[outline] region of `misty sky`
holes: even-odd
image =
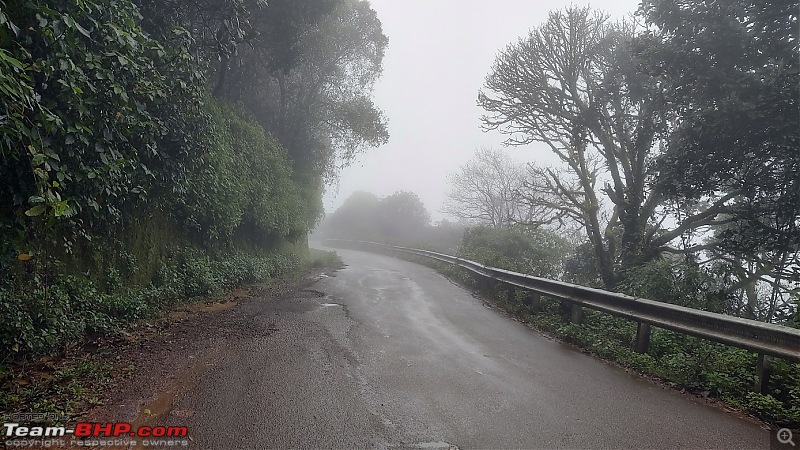
[[[384,59],[384,73],[375,90],[375,101],[388,117],[391,137],[387,145],[370,149],[341,173],[339,185],[330,187],[323,199],[328,215],[356,190],[368,191],[382,197],[399,190],[413,191],[419,195],[436,222],[445,216],[439,211],[448,189],[447,176],[472,157],[476,148],[483,146],[500,148],[505,136],[497,132],[486,133],[480,130],[481,109],[476,105],[477,93],[490,70],[497,52],[546,20],[548,11],[566,6],[568,2],[540,2],[527,0],[371,0],[390,42]],[[518,161],[535,161],[543,165],[556,164],[556,160],[544,146],[531,145],[523,147],[509,147],[504,150]],[[604,10],[615,19],[637,10],[638,0],[604,0],[590,3],[592,7]]]

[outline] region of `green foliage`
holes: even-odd
[[[721,289],[719,282],[707,269],[682,261],[677,262],[666,259],[658,259],[627,270],[625,278],[618,287],[621,292],[635,296],[708,311],[724,313],[730,303]]]
[[[800,159],[797,149],[800,145],[800,99],[796,74],[800,71],[797,2],[792,0],[733,0],[727,1],[645,0],[640,11],[653,32],[639,36],[630,56],[638,65],[640,73],[656,77],[668,100],[664,108],[672,118],[672,124],[664,142],[664,152],[653,160],[654,187],[685,212],[726,195],[733,198],[721,211],[725,214],[724,225],[715,227],[715,236],[704,246],[743,266],[755,266],[770,279],[800,281],[800,272],[794,270],[800,258],[800,223],[797,219],[800,208]],[[784,285],[782,296],[791,288]]]
[[[192,165],[191,197],[184,203],[180,203],[187,221],[208,242],[230,239],[242,226],[252,233],[278,236],[296,236],[306,231],[305,214],[298,187],[292,179],[290,164],[286,153],[274,140],[267,136],[262,128],[235,107],[210,100],[207,109],[212,120],[203,157],[196,159]]]
[[[338,0],[289,1],[237,0],[234,6],[211,1],[196,9],[178,1],[140,2],[133,0],[62,0],[31,2],[0,0],[0,299],[0,364],[61,350],[87,337],[116,333],[128,323],[151,316],[185,298],[210,295],[228,287],[286,275],[301,263],[297,255],[284,253],[288,242],[300,242],[320,214],[323,182],[333,176],[337,163],[336,152],[346,162],[366,143],[377,144],[387,140],[385,121],[368,96],[379,73],[386,40],[375,14],[366,1]],[[229,65],[245,42],[258,44],[249,55],[264,65],[237,64],[238,93],[258,122],[240,108],[207,98],[209,62],[218,69],[216,87],[224,88]],[[275,100],[277,78],[291,86]],[[268,92],[252,88],[263,80]],[[332,255],[320,260],[321,265],[331,263]],[[309,84],[307,74],[322,78]],[[282,140],[282,147],[264,127]]]
[[[562,270],[562,260],[568,249],[568,242],[555,233],[544,229],[500,229],[481,226],[469,229],[465,232],[458,256],[490,266],[542,277],[558,278]]]
[[[586,286],[600,288],[604,287],[599,273],[597,256],[591,244],[587,242],[577,246],[569,256],[564,259],[564,273],[563,280],[568,282]]]
[[[746,396],[744,405],[749,410],[769,420],[782,419],[785,413],[783,404],[779,401],[770,395],[764,395],[754,392],[748,392]]]
[[[203,69],[193,57],[193,35],[164,21],[156,34],[142,31],[142,23],[154,26],[130,0],[58,0],[50,3],[0,1],[0,180],[0,348],[14,359],[60,349],[88,335],[110,333],[126,323],[152,315],[178,299],[209,294],[227,286],[280,275],[298,263],[297,258],[241,256],[219,258],[245,248],[250,254],[273,255],[288,240],[297,240],[307,232],[309,211],[319,206],[320,189],[297,185],[286,151],[255,122],[237,108],[207,99]]]
[[[64,275],[65,270],[56,263],[47,271],[11,288],[0,286],[0,354],[7,355],[4,360],[58,351],[86,337],[114,334],[125,324],[148,317],[182,300],[199,296],[207,296],[230,287],[282,276],[299,267],[300,259],[295,254],[274,254],[270,256],[250,256],[239,253],[220,258],[212,258],[196,248],[175,248],[171,253],[173,257],[165,260],[155,284],[139,288],[125,287],[109,292],[99,289],[96,283],[84,276]]]
[[[195,119],[199,111],[199,95],[202,78],[192,67],[186,33],[176,28],[169,41],[157,42],[141,31],[139,24],[141,17],[133,4],[125,0],[62,0],[46,5],[30,2],[12,2],[11,6],[0,4],[3,14],[0,36],[0,63],[11,69],[16,82],[0,79],[0,94],[11,101],[3,102],[0,176],[6,181],[0,189],[4,212],[23,206],[27,216],[73,217],[71,227],[87,227],[87,220],[106,222],[116,220],[124,203],[143,196],[151,185],[180,190],[185,173],[182,163],[188,156]]]
[[[314,268],[337,268],[342,267],[342,260],[336,252],[332,251],[323,251],[312,249],[311,252],[311,257],[310,266]]]
[[[221,65],[219,75],[231,71],[226,86],[217,90],[223,97],[243,104],[265,129],[279,141],[289,152],[298,181],[311,186],[334,179],[339,168],[350,163],[357,154],[369,147],[384,144],[388,139],[386,119],[370,97],[375,82],[382,72],[382,62],[388,39],[383,33],[381,23],[367,0],[280,0],[267,2],[269,7],[254,11],[257,17],[252,20],[259,37],[252,42],[252,49],[241,45],[237,64]]]

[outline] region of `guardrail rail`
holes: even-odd
[[[763,392],[768,377],[769,363],[767,356],[773,356],[800,363],[800,330],[783,326],[680,306],[524,274],[487,266],[476,262],[437,252],[365,241],[351,241],[330,239],[323,242],[325,246],[366,250],[378,250],[384,252],[399,252],[424,257],[460,267],[489,281],[503,283],[514,288],[532,292],[537,300],[543,294],[572,304],[572,320],[579,323],[581,319],[581,308],[586,307],[638,322],[637,333],[634,349],[639,352],[646,352],[649,343],[650,325],[757,352],[758,362],[756,389]]]

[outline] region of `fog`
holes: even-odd
[[[546,20],[549,10],[565,7],[568,3],[543,3],[524,0],[503,0],[490,2],[473,0],[370,0],[390,40],[384,61],[384,72],[375,89],[375,102],[388,117],[391,136],[388,145],[369,149],[341,172],[338,185],[329,187],[324,199],[326,212],[330,214],[355,191],[367,191],[383,197],[401,189],[418,193],[435,222],[446,216],[440,211],[448,187],[447,175],[471,158],[476,148],[485,146],[501,148],[504,136],[497,132],[483,132],[480,128],[481,109],[476,104],[477,93],[490,70],[497,52]],[[541,144],[505,149],[514,159],[548,165],[557,164],[556,157]],[[638,3],[633,0],[615,1],[591,2],[592,7],[604,10],[614,18],[621,18],[637,9]]]

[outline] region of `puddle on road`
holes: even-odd
[[[343,305],[335,303],[321,303],[321,306],[324,307],[339,307],[343,306]]]

